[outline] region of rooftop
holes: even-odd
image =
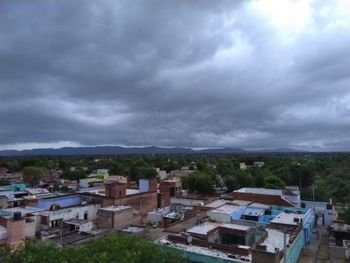
[[[124,210],[131,208],[131,206],[115,206],[113,205],[111,206],[100,208],[100,210],[108,211],[112,212],[116,212]]]
[[[271,223],[279,224],[292,225],[296,226],[304,216],[303,214],[291,213],[281,212],[281,213],[277,215],[274,219],[271,220]],[[295,219],[299,219],[298,220],[296,223]]]
[[[238,210],[239,208],[240,210],[240,206],[228,204],[225,204],[225,205],[218,207],[210,212],[218,213],[227,214],[229,215],[234,212]]]
[[[166,244],[171,247],[183,250],[189,252],[202,255],[223,259],[227,261],[238,262],[234,259],[229,258],[227,253],[222,252],[218,250],[211,249],[192,245],[190,246],[179,243],[173,243],[168,240],[164,239],[159,241],[160,244]],[[243,258],[251,259],[251,258],[250,254],[249,256]]]
[[[266,231],[268,232],[268,236],[267,239],[265,239],[263,243],[259,244],[264,246],[266,246],[266,250],[269,252],[275,252],[275,248],[278,248],[280,251],[283,250],[283,247],[284,233],[276,229],[271,229],[267,228]],[[287,234],[287,240],[289,240],[289,234]]]
[[[248,200],[233,200],[232,203],[240,206],[246,206],[250,204],[252,202]]]
[[[25,215],[31,213],[39,212],[45,210],[43,209],[34,207],[26,206],[24,207],[17,207],[2,209],[1,211],[9,212],[9,213],[13,214],[15,212],[21,212],[22,215]]]
[[[265,211],[264,209],[254,208],[248,208],[250,207],[246,208],[244,212],[243,211],[243,215],[254,216],[260,216],[264,215]]]
[[[238,190],[236,190],[233,192],[244,193],[262,194],[271,195],[276,195],[280,196],[282,194],[282,190],[275,189],[257,188],[242,188]]]
[[[205,205],[205,207],[212,208],[216,208],[221,206],[227,203],[229,201],[227,201],[223,199],[219,199],[217,200],[216,200]]]
[[[269,209],[270,207],[270,205],[263,204],[261,203],[256,203],[256,202],[249,205],[252,207],[257,207],[265,209]]]
[[[198,225],[191,228],[186,231],[189,233],[190,233],[202,235],[207,235],[209,231],[210,231],[216,228],[221,227],[230,229],[235,230],[243,231],[247,231],[251,229],[251,226],[236,224],[222,224],[205,222],[203,225]]]

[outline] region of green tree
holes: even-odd
[[[347,204],[343,210],[341,214],[341,218],[343,219],[346,224],[350,224],[350,204]]]
[[[27,166],[28,167],[24,167],[22,173],[23,171],[23,181],[31,185],[31,187],[37,186],[39,183],[42,177],[49,175],[49,173],[47,169],[43,167]]]
[[[283,189],[285,187],[285,183],[278,177],[273,175],[271,176],[266,177],[264,181],[265,181],[265,188],[274,189]]]
[[[234,175],[227,175],[224,177],[224,181],[225,185],[226,186],[228,191],[231,192],[234,190],[238,189],[239,187],[237,180]]]
[[[216,168],[217,168],[217,172],[222,175],[227,175],[231,174],[234,168],[232,161],[228,159],[222,159],[224,160],[220,160]]]
[[[327,202],[333,195],[336,190],[332,189],[332,186],[328,183],[326,179],[321,178],[317,178],[314,183],[314,187],[315,199],[317,201],[322,201]],[[313,194],[312,185],[308,187],[302,188],[301,194],[303,199],[313,200]]]
[[[246,170],[236,170],[235,172],[237,180],[239,187],[251,187],[255,186],[255,181],[250,172]]]
[[[196,171],[190,174],[181,177],[183,188],[188,189],[190,193],[191,192],[205,195],[206,194],[210,194],[214,192],[214,188],[215,182],[212,177],[208,174],[201,172]]]
[[[0,186],[10,185],[10,180],[6,178],[0,178]]]
[[[124,263],[130,262],[135,263],[149,263],[158,262],[163,263],[168,262],[172,263],[185,262],[181,253],[164,246],[160,246],[142,238],[119,234],[110,234],[104,238],[92,241],[84,245],[73,247],[72,246],[61,248],[52,242],[48,241],[26,241],[25,246],[20,247],[16,250],[11,252],[9,248],[5,247],[0,249],[0,255],[1,263],[40,263],[44,262],[57,263],[75,263],[79,262],[92,263],[98,262],[103,263],[119,262]]]

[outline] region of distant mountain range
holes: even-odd
[[[250,151],[240,148],[229,148],[211,149],[195,150],[191,148],[178,147],[168,148],[152,146],[148,147],[131,147],[109,146],[97,146],[95,147],[66,147],[55,149],[51,148],[41,149],[36,149],[17,151],[19,150],[4,150],[0,151],[0,156],[34,156],[53,155],[64,156],[68,155],[72,156],[77,155],[109,155],[148,154],[227,154],[250,153],[286,153],[301,152],[296,150],[288,148],[266,149],[267,150]]]

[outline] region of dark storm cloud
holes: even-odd
[[[268,1],[262,9],[260,1],[35,1],[12,1],[1,2],[0,16],[0,148],[22,148],[29,144],[39,146],[49,142],[57,146],[73,143],[84,145],[147,145],[209,147],[239,147],[254,148],[291,147],[310,150],[347,150],[350,146],[348,135],[350,128],[349,86],[350,50],[349,18],[340,2],[291,2],[292,7],[298,4],[298,9],[286,12],[291,16],[286,19]]]

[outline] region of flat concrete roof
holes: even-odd
[[[270,208],[270,205],[259,203],[253,202],[255,203],[251,203],[250,206],[254,207],[258,207],[261,208],[266,209]]]
[[[79,188],[81,189],[77,192],[80,193],[90,193],[102,196],[105,196],[105,187],[88,187],[86,188]]]
[[[303,214],[291,213],[281,212],[280,214],[276,216],[272,221],[271,219],[271,223],[281,224],[290,225],[295,225],[295,227],[298,223],[299,222],[294,222],[294,218],[298,218],[299,220],[303,218],[304,216]]]
[[[252,201],[246,200],[233,200],[232,203],[240,206],[246,206],[252,203],[250,202]]]
[[[15,207],[3,209],[1,210],[4,211],[12,213],[17,212],[21,212],[23,216],[24,215],[25,215],[29,213],[33,213],[43,211],[46,209],[39,208],[27,206],[25,207]]]
[[[228,201],[223,199],[220,199],[216,200],[205,205],[205,207],[212,208],[216,208],[221,206],[227,203]]]
[[[229,215],[234,212],[238,210],[239,208],[240,210],[240,206],[228,204],[225,204],[225,205],[218,207],[215,209],[207,212],[216,213],[220,213]]]
[[[101,210],[113,212],[116,212],[124,210],[131,208],[131,206],[117,206],[111,205],[113,206],[109,206],[98,209]]]
[[[276,195],[280,196],[282,194],[282,190],[275,189],[257,188],[243,188],[236,190],[233,192],[244,193],[262,194],[271,195]]]
[[[268,237],[259,245],[265,245],[268,252],[275,252],[275,248],[278,248],[280,251],[283,250],[283,247],[284,233],[279,230],[275,229],[271,229],[267,228],[266,230],[268,233]],[[290,237],[290,235],[289,234],[285,234],[287,235],[287,243]]]
[[[218,227],[228,228],[229,229],[241,231],[247,231],[252,228],[251,227],[251,226],[236,224],[232,224],[224,223],[226,224],[212,223],[206,222],[202,225],[195,226],[187,230],[188,233],[198,234],[203,235],[207,235],[209,231],[210,231]]]
[[[243,215],[250,216],[260,216],[264,215],[265,211],[266,210],[262,209],[258,208],[259,209],[251,208],[246,208],[244,212],[243,211]]]

